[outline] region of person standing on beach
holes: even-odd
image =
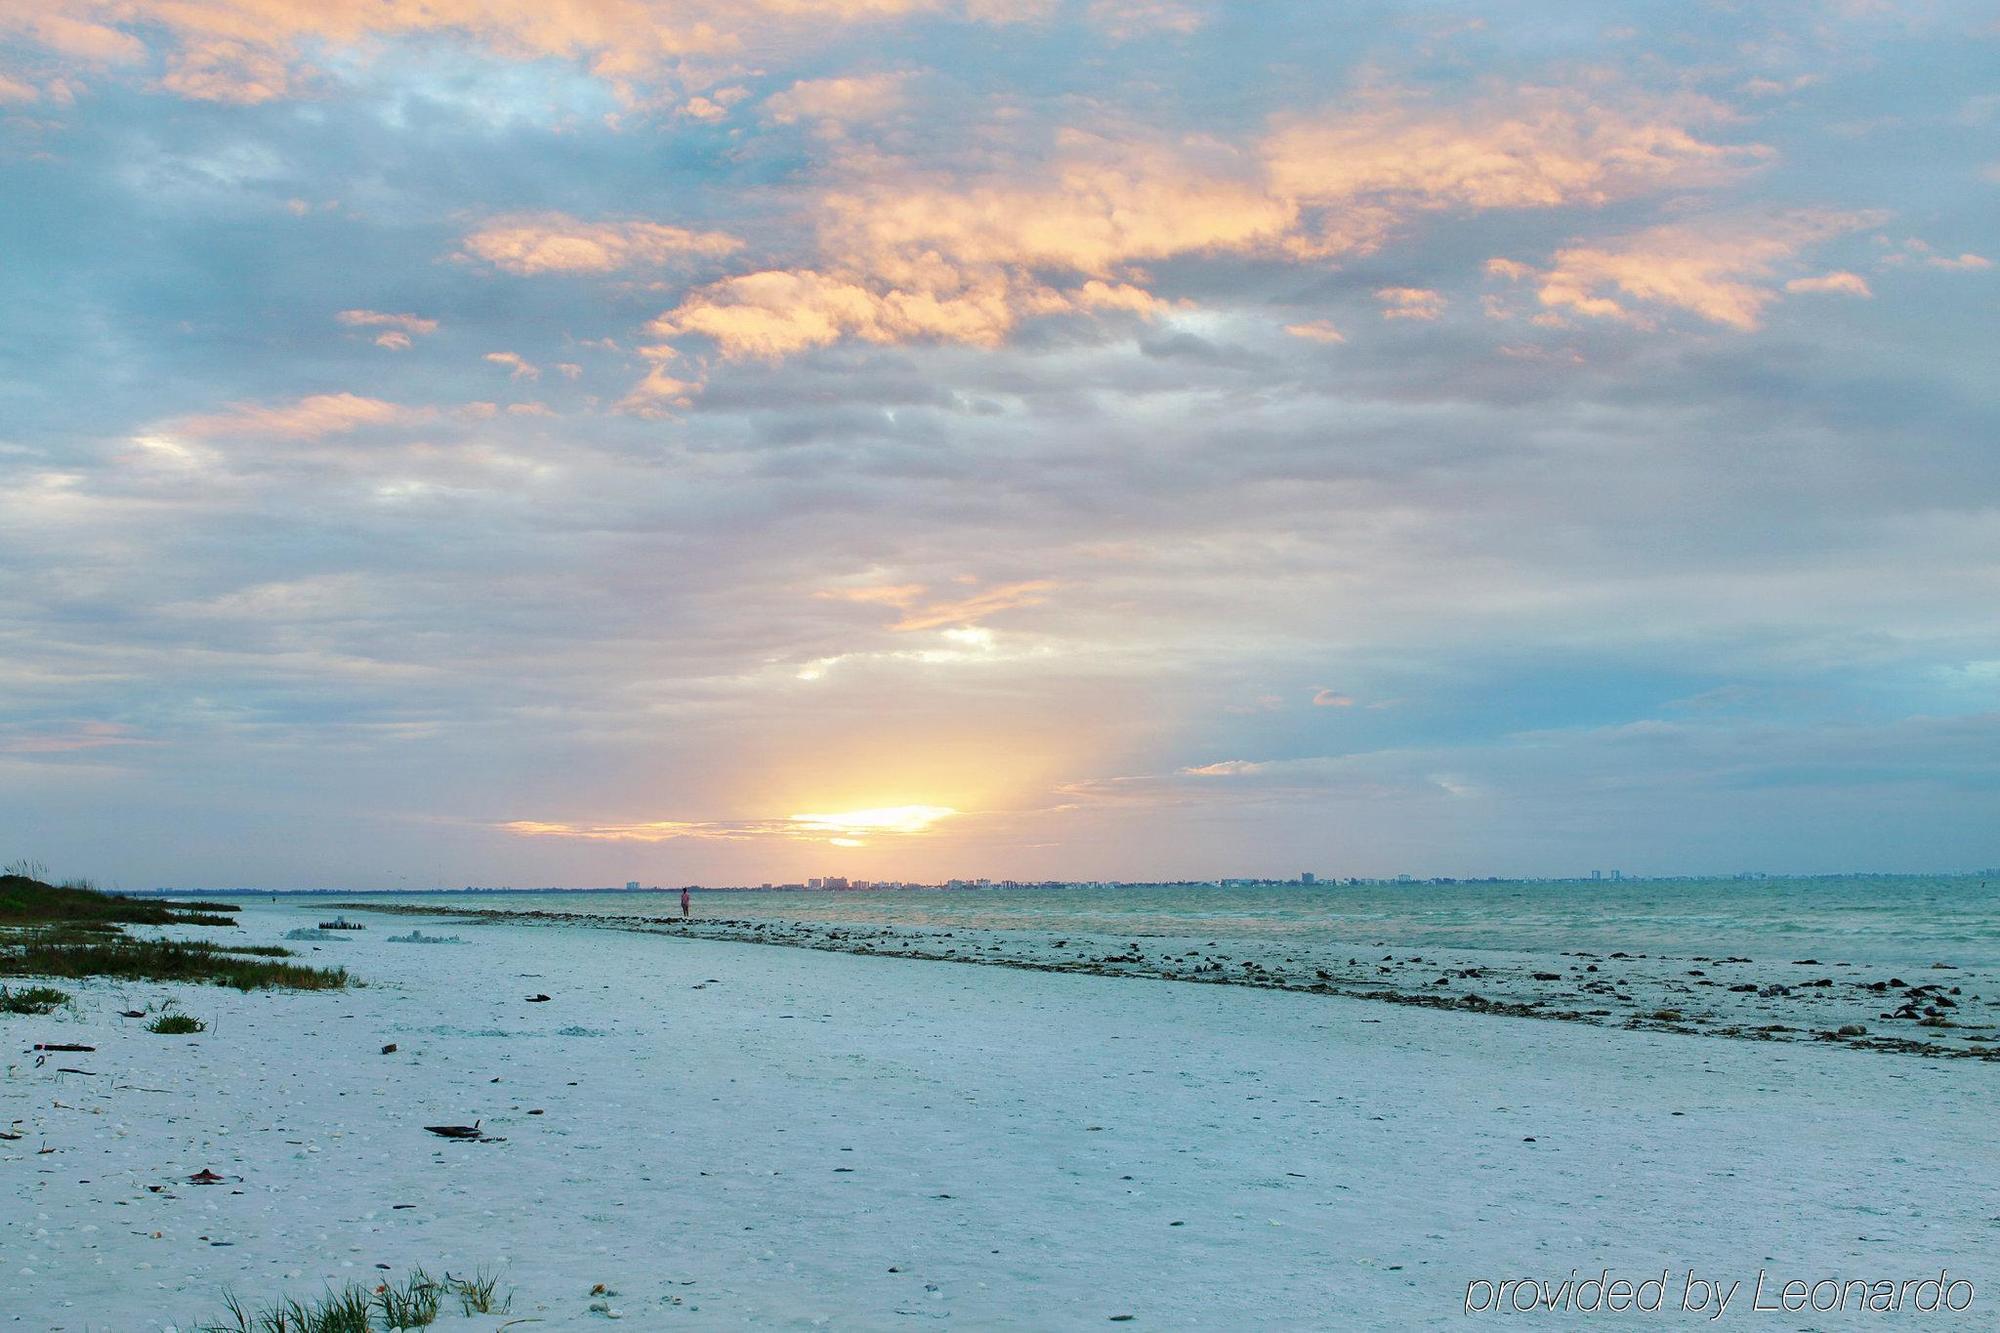
[[[687,919],[690,914],[690,893],[688,888],[684,886],[680,893],[680,906],[683,919]]]

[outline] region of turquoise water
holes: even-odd
[[[1814,879],[1624,881],[1228,888],[1180,887],[865,891],[861,892],[705,891],[694,894],[697,916],[1138,937],[1162,935],[1394,947],[1738,955],[1762,961],[1803,958],[1914,967],[1944,960],[1965,967],[2000,967],[2000,877],[1858,876]],[[516,892],[438,895],[344,895],[352,899],[511,910],[542,909],[608,915],[678,915],[675,892]]]

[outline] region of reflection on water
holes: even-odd
[[[1025,930],[1117,936],[1196,935],[1215,939],[1288,937],[1313,942],[1545,951],[1570,950],[1749,956],[1763,962],[1779,955],[1914,966],[1944,959],[1966,967],[2000,964],[2000,879],[1871,876],[1783,880],[1696,880],[1228,888],[1160,887],[829,892],[767,891],[696,893],[699,916],[991,930]],[[354,895],[358,899],[516,910],[543,909],[609,915],[679,915],[675,893],[510,892],[444,895]]]

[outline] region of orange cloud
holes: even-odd
[[[1822,275],[1791,279],[1784,284],[1785,291],[1792,293],[1837,293],[1871,298],[1873,293],[1865,279],[1851,272],[1837,271]]]
[[[486,353],[483,358],[487,362],[509,367],[511,379],[539,380],[540,368],[527,361],[516,353],[508,351]]]
[[[436,320],[409,314],[393,314],[357,309],[339,311],[335,318],[348,327],[363,328],[375,327],[384,329],[372,340],[376,345],[393,350],[408,350],[412,345],[412,336],[432,334],[439,326]]]
[[[1308,322],[1284,325],[1284,332],[1296,338],[1324,343],[1344,343],[1347,339],[1330,321],[1319,320]]]
[[[1448,302],[1440,293],[1429,289],[1402,287],[1389,287],[1376,290],[1375,296],[1383,304],[1382,315],[1384,319],[1437,320]]]
[[[934,602],[920,609],[914,609],[889,627],[894,632],[908,632],[952,626],[969,626],[986,617],[1007,610],[1041,604],[1047,599],[1040,595],[1056,586],[1052,580],[1031,580],[997,586],[956,601]]]
[[[903,584],[899,585],[878,585],[820,590],[813,595],[823,599],[848,601],[867,604],[884,604],[900,608],[910,607],[927,590],[922,584]]]
[[[813,594],[818,598],[893,607],[906,613],[889,627],[892,632],[911,632],[948,627],[966,628],[986,617],[1006,610],[1042,604],[1046,599],[1041,595],[1056,586],[1052,580],[1027,580],[994,586],[962,598],[921,603],[928,589],[922,584],[871,585],[826,589]]]
[[[54,53],[94,65],[128,64],[143,59],[146,47],[137,37],[101,22],[62,11],[71,10],[86,12],[111,10],[109,5],[80,5],[57,2],[0,12],[0,30],[10,29]]]
[[[1352,696],[1329,689],[1322,688],[1316,691],[1312,699],[1313,705],[1321,707],[1350,708],[1356,703]]]
[[[617,405],[620,410],[642,416],[656,417],[664,414],[667,409],[691,406],[693,395],[701,389],[700,381],[684,379],[668,368],[679,361],[681,354],[673,346],[662,344],[637,348],[638,353],[650,363],[648,373]]]
[[[590,0],[551,4],[544,0],[425,0],[421,3],[343,0],[41,0],[33,14],[0,13],[0,24],[57,53],[97,63],[132,63],[153,51],[164,65],[159,86],[191,99],[251,104],[294,95],[321,77],[313,58],[320,51],[364,51],[382,41],[448,34],[473,43],[492,58],[528,61],[552,58],[579,61],[633,102],[645,101],[634,85],[674,79],[689,57],[740,57],[754,48],[832,34],[842,28],[927,14],[954,15],[979,22],[1010,22],[1046,13],[1046,0]]]
[[[1771,281],[1781,265],[1814,243],[1882,221],[1881,213],[1801,212],[1762,221],[1727,220],[1666,224],[1600,243],[1558,250],[1550,269],[1538,274],[1540,303],[1549,308],[1643,324],[1648,320],[1626,303],[1632,301],[1683,309],[1715,323],[1747,332],[1760,327],[1763,309],[1779,295]]]
[[[1066,131],[1057,136],[1055,161],[1028,178],[997,169],[974,181],[899,173],[869,156],[863,179],[827,190],[816,202],[819,259],[811,264],[732,276],[696,289],[651,327],[664,340],[695,334],[712,340],[724,358],[774,360],[848,339],[884,344],[931,341],[995,347],[1032,316],[1117,311],[1152,317],[1167,307],[1150,291],[1144,264],[1179,256],[1227,252],[1309,260],[1368,250],[1404,215],[1431,209],[1592,205],[1652,189],[1717,182],[1764,158],[1765,149],[1707,144],[1683,124],[1721,118],[1721,109],[1701,98],[1635,99],[1625,108],[1602,106],[1575,92],[1527,88],[1448,110],[1410,98],[1375,97],[1363,111],[1291,122],[1249,149],[1193,138],[1170,144]],[[1385,288],[1386,318],[1436,319],[1445,301],[1433,291]]]
[[[383,327],[399,330],[411,335],[427,335],[435,332],[439,326],[437,320],[406,313],[395,314],[359,309],[351,309],[338,312],[335,318],[341,323],[350,327]]]
[[[1532,88],[1497,93],[1456,109],[1441,109],[1400,96],[1382,96],[1360,112],[1290,122],[1265,145],[1275,192],[1314,205],[1373,199],[1403,210],[1446,208],[1541,208],[1579,204],[1592,206],[1652,191],[1718,183],[1771,156],[1766,147],[1716,145],[1696,137],[1686,126],[1725,119],[1721,106],[1701,98],[1631,99],[1623,106],[1594,101],[1584,89]]]
[[[390,424],[427,415],[425,411],[345,392],[307,396],[290,403],[274,405],[234,404],[226,412],[189,417],[176,424],[181,431],[197,438],[256,435],[296,439],[312,439],[365,427]]]
[[[586,222],[562,213],[508,215],[493,219],[463,239],[463,253],[508,272],[523,275],[547,273],[603,273],[633,267],[659,266],[690,257],[714,259],[742,248],[741,239],[719,231],[700,232],[642,221]]]
[[[1124,40],[1159,31],[1189,34],[1200,28],[1208,17],[1207,7],[1184,0],[1092,0],[1085,14],[1090,22],[1115,39]]]
[[[861,190],[837,190],[825,195],[822,247],[857,268],[894,277],[936,262],[952,267],[1010,265],[1058,269],[1109,279],[1124,265],[1205,251],[1243,251],[1277,247],[1299,222],[1297,204],[1266,189],[1258,160],[1213,143],[1193,152],[1066,130],[1057,140],[1061,157],[1043,181],[997,179],[969,185],[954,181],[878,181]]]
[[[841,125],[882,119],[906,105],[906,86],[911,76],[906,71],[870,75],[799,81],[763,102],[765,116],[777,124],[792,124],[807,121]]]
[[[507,821],[493,826],[504,832],[523,837],[615,842],[657,843],[682,839],[734,841],[771,838],[819,840],[835,833],[850,839],[858,835],[920,836],[937,823],[961,813],[948,806],[908,805],[823,813],[802,813],[776,818],[730,821],[650,821],[627,823],[580,823],[526,820]],[[850,840],[841,845],[864,845]]]

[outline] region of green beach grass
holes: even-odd
[[[21,873],[0,875],[0,976],[67,978],[106,977],[132,981],[197,983],[232,986],[245,991],[273,988],[315,990],[342,988],[350,980],[344,968],[321,968],[285,961],[291,951],[274,945],[228,945],[206,940],[133,939],[124,934],[124,925],[235,926],[235,921],[220,912],[226,904],[152,902],[99,892],[82,883],[54,885]]]

